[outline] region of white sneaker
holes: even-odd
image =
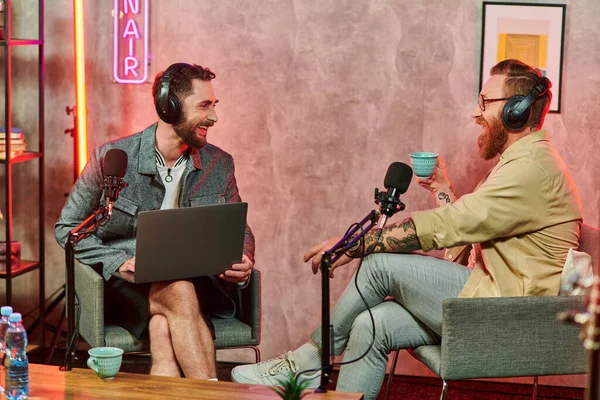
[[[276,358],[258,363],[238,366],[233,369],[231,373],[232,381],[238,383],[267,385],[274,386],[281,385],[280,380],[287,380],[290,373],[296,374],[300,371],[294,359],[291,351],[288,352]],[[300,378],[300,382],[308,382],[308,388],[317,388],[320,383],[321,372],[317,371],[307,374],[302,374]]]

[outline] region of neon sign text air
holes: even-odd
[[[148,0],[114,0],[114,54],[113,75],[116,82],[123,83],[134,83],[138,84],[146,81],[148,74],[148,14]]]

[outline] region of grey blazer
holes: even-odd
[[[81,262],[88,265],[102,265],[102,272],[104,279],[108,280],[113,272],[117,270],[123,262],[135,256],[135,245],[137,214],[142,211],[160,209],[165,192],[165,188],[157,170],[155,158],[155,134],[157,124],[153,124],[141,132],[105,144],[96,149],[72,189],[58,221],[55,226],[55,232],[58,243],[64,248],[70,230],[75,228],[98,208],[103,200],[102,186],[103,178],[101,161],[109,149],[122,149],[127,153],[128,159],[127,171],[123,179],[129,185],[120,192],[110,221],[97,229],[96,233],[78,243],[76,248],[75,257]],[[232,156],[214,145],[208,144],[201,149],[191,149],[181,184],[179,207],[187,207],[228,203],[241,201],[234,173],[234,165]],[[255,241],[250,227],[246,225],[244,253],[254,262]],[[176,240],[176,238],[165,238],[165,240]]]

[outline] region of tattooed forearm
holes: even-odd
[[[406,253],[421,249],[421,246],[416,233],[416,228],[414,222],[411,218],[407,218],[399,223],[398,226],[401,227],[406,235],[386,235],[385,239],[387,243],[386,251],[397,253]]]
[[[400,240],[394,237],[390,237],[386,238],[389,249],[390,252],[401,253],[406,253],[422,249],[416,234],[408,234],[404,239]]]
[[[441,200],[445,200],[447,204],[451,202],[450,198],[448,194],[444,192],[440,192],[438,195],[438,199]]]
[[[367,247],[366,254],[369,254],[373,252],[385,252],[385,247],[383,243],[382,242],[378,242],[372,244]]]
[[[415,228],[414,222],[411,218],[407,218],[399,223],[399,226],[403,228],[404,230],[404,232],[407,232],[409,230],[416,231],[416,226]]]
[[[381,252],[385,251],[385,246],[380,242],[375,242],[377,241],[379,235],[375,232],[373,232],[365,236],[365,244],[366,252],[364,253],[368,254],[374,252]],[[387,229],[389,230],[389,228],[385,228],[384,227],[384,231]]]
[[[378,232],[371,232],[364,237],[364,244],[365,254],[369,254],[373,252],[382,252],[405,253],[421,249],[421,246],[417,236],[414,222],[410,217],[404,220],[390,226],[384,228],[380,237]],[[356,257],[361,255],[361,249],[357,248],[349,252],[349,256]]]

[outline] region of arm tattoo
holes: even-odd
[[[410,217],[399,223],[399,226],[403,228],[405,233],[408,229],[416,230],[416,228],[412,219]]]
[[[369,234],[365,236],[365,247],[366,249],[365,254],[368,254],[374,251],[378,251],[381,252],[385,251],[385,247],[382,242],[376,242],[376,240],[378,236],[378,234],[372,233],[374,234]],[[389,226],[388,228],[384,228],[383,232],[382,230],[382,235],[385,233],[386,229],[389,230]]]
[[[407,253],[421,249],[421,246],[416,234],[413,233],[401,240],[393,237],[388,237],[386,240],[390,250],[395,253]]]
[[[398,226],[402,228],[404,232],[409,232],[404,238],[400,239],[393,236],[386,237],[386,241],[388,246],[388,251],[396,253],[406,253],[422,249],[416,233],[416,228],[414,222],[411,218],[407,218],[399,223]]]
[[[364,243],[364,253],[360,251],[363,249],[363,248],[360,244],[360,240],[354,248],[350,249],[345,253],[349,256],[354,258],[361,257],[363,254],[369,254],[373,252],[385,252],[386,249],[384,243],[380,242],[382,241],[375,242],[379,235],[375,232],[370,232],[365,235],[363,239]],[[382,229],[382,237],[392,230],[396,226],[387,226]]]
[[[445,200],[446,202],[447,203],[451,203],[449,195],[443,192],[440,192],[438,195],[438,199],[441,200]]]
[[[398,223],[387,227],[382,230],[381,241],[375,242],[379,235],[373,231],[365,236],[365,254],[369,254],[373,252],[382,252],[405,253],[420,250],[421,246],[416,233],[416,228],[414,222],[410,217]],[[401,240],[394,236],[394,231],[399,231],[407,234]],[[360,251],[349,251],[353,257],[360,256]]]
[[[376,250],[379,252],[385,252],[385,247],[383,243],[381,242],[376,242],[378,243],[373,243],[367,247],[366,254],[369,254],[375,251]]]

